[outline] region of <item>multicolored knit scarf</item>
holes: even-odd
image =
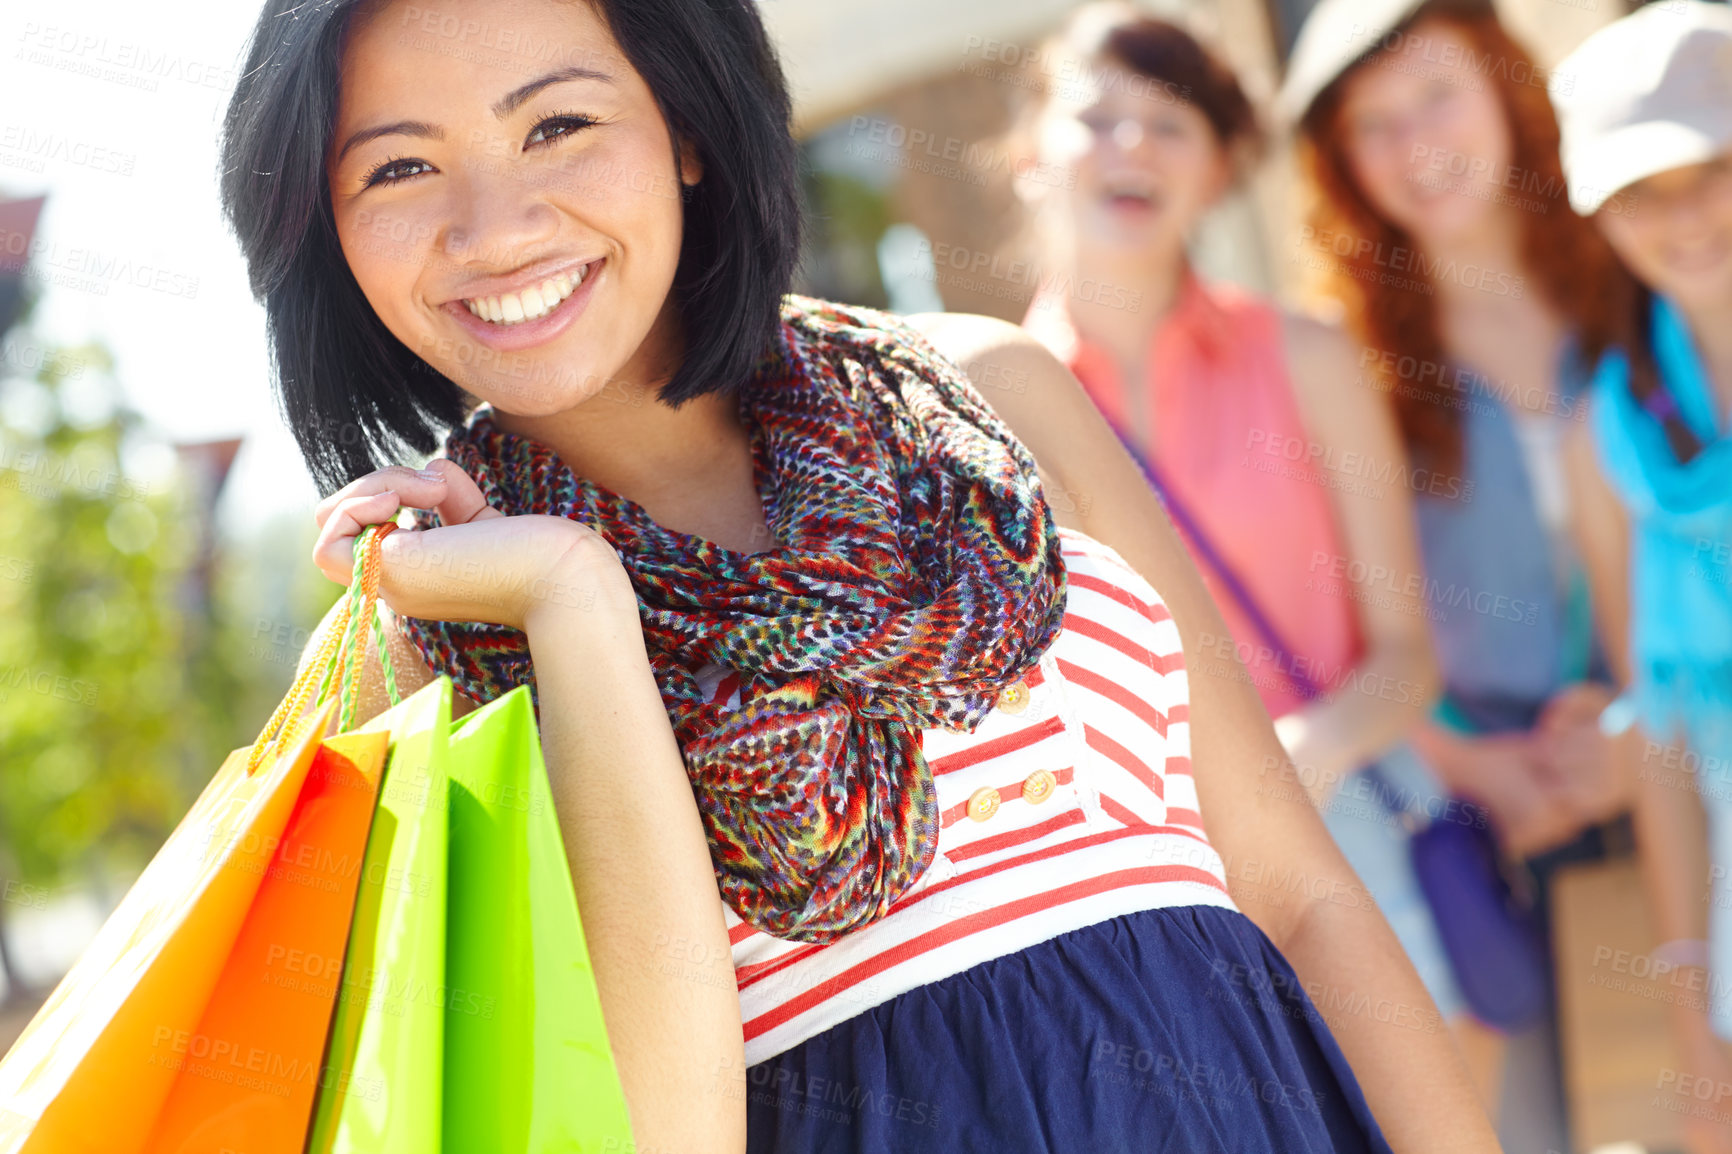
[[[888,314],[790,295],[783,306],[782,340],[738,394],[767,523],[781,545],[749,556],[657,525],[639,505],[572,473],[544,446],[496,428],[485,405],[447,439],[445,454],[475,479],[489,504],[508,514],[555,514],[581,520],[615,546],[635,586],[650,659],[698,800],[724,899],[751,925],[780,938],[822,943],[877,919],[922,875],[935,854],[940,817],[919,730],[936,725],[972,731],[992,708],[999,689],[1034,664],[1061,630],[1067,589],[1060,542],[1030,454],[960,372],[905,323]],[[525,635],[499,626],[409,619],[405,629],[429,664],[483,702],[534,679]],[[706,701],[694,673],[710,661],[740,674],[742,700],[736,711]]]

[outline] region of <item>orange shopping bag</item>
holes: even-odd
[[[255,1154],[300,1154],[316,1090],[322,1080],[321,1059],[338,987],[362,861],[389,738],[386,732],[352,733],[329,739],[319,748],[279,848],[196,1030],[187,1035],[152,1039],[171,1052],[179,1075],[144,1150],[149,1154],[210,1154],[225,1149]]]
[[[299,1151],[315,1091],[388,735],[362,732],[320,741],[334,711],[326,693],[336,672],[342,699],[340,730],[349,727],[362,643],[360,624],[375,612],[379,540],[386,530],[365,534],[351,590],[323,649],[298,680],[255,746],[234,752],[0,1064],[0,1154],[141,1154],[145,1151]],[[299,973],[310,965],[324,976]]]

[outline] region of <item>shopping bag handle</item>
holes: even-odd
[[[249,776],[264,762],[266,754],[280,743],[290,743],[304,720],[308,705],[319,706],[328,701],[334,677],[340,698],[338,732],[346,732],[353,724],[362,659],[367,645],[361,640],[362,622],[368,620],[383,663],[387,693],[393,705],[401,703],[378,612],[378,589],[381,572],[381,541],[398,527],[395,522],[385,522],[365,527],[355,540],[353,576],[336,615],[315,656],[302,669],[252,747],[247,766]]]

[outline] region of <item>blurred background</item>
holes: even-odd
[[[0,39],[0,583],[0,1041],[10,1043],[231,748],[247,744],[286,686],[310,630],[337,594],[308,561],[316,493],[270,393],[264,319],[217,206],[216,135],[255,6],[206,0],[163,7],[100,0],[6,6]],[[1022,320],[1036,291],[1032,278],[966,273],[974,255],[1015,260],[1024,227],[1006,138],[1020,99],[1018,56],[1062,24],[1070,0],[763,0],[795,92],[811,225],[801,291],[898,311],[945,309]],[[1662,1007],[1598,990],[1566,1006],[1560,1026],[1564,1116],[1505,1122],[1509,1150],[1665,1150],[1678,1139],[1678,1110],[1662,1094],[1668,1042]],[[1203,223],[1191,256],[1204,276],[1292,302],[1299,265],[1279,252],[1300,221],[1290,148],[1278,138],[1254,174]],[[1195,0],[1139,6],[1185,25],[1222,54],[1259,107],[1272,98],[1309,0]],[[1629,9],[1618,0],[1506,0],[1498,14],[1546,66]],[[1611,925],[1578,927],[1585,949],[1644,949],[1631,889]],[[1514,1058],[1507,1095],[1525,1094]]]

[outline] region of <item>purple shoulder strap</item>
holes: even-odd
[[[1103,414],[1108,423],[1145,476],[1168,512],[1202,558],[1216,574],[1267,646],[1277,655],[1282,673],[1307,701],[1324,696],[1324,690],[1298,667],[1292,656],[1292,651],[1239,576],[1216,548],[1197,520],[1177,497],[1154,462],[1146,457],[1112,418]]]

